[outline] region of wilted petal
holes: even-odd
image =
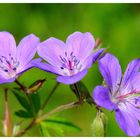
[[[79,81],[87,74],[87,70],[84,70],[72,76],[59,76],[57,77],[57,81],[65,84],[73,84]]]
[[[7,58],[5,59],[9,59],[9,56],[15,57],[16,55],[16,43],[14,38],[13,35],[7,32],[3,31],[4,32],[0,32],[0,57],[3,56]]]
[[[120,74],[122,74],[121,69],[119,62],[117,58],[111,54],[107,53],[104,57],[99,60],[99,68],[101,73],[105,80],[105,81],[112,92],[113,95],[116,91],[117,91],[119,86],[120,86],[121,78],[122,75]]]
[[[23,69],[23,67],[27,65],[31,60],[34,56],[36,52],[37,48],[37,46],[39,43],[39,38],[32,34],[31,34],[27,36],[22,39],[17,48],[17,58],[20,63],[19,62],[19,66],[20,68],[18,69]]]
[[[89,55],[90,55],[95,45],[95,41],[92,35],[90,35],[92,34],[88,32],[84,33],[78,32],[74,32],[73,34],[69,35],[69,36],[66,41],[67,48],[69,53],[74,52],[74,53],[79,59],[83,59],[85,58]]]
[[[38,48],[38,52],[39,56],[46,60],[48,62],[52,65],[58,67],[62,66],[61,65],[61,61],[60,56],[62,56],[63,57],[65,49],[65,45],[63,41],[62,43],[62,41],[52,37],[43,42],[39,44]]]
[[[111,101],[110,96],[111,96],[108,89],[106,87],[102,86],[96,86],[93,92],[93,98],[96,103],[96,104],[109,110],[113,110],[117,108],[117,106]]]
[[[120,110],[117,110],[116,113],[116,119],[121,129],[129,136],[136,136],[140,134],[140,127],[138,121],[134,115],[126,111],[125,112]]]

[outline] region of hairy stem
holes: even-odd
[[[47,97],[44,102],[41,108],[42,111],[44,108],[45,108],[53,94],[59,85],[60,83],[57,82]]]

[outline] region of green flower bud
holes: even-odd
[[[92,135],[95,137],[103,137],[105,134],[105,129],[107,121],[107,119],[104,113],[99,111],[98,111],[96,116],[95,119],[94,119],[92,124],[91,125],[92,131]]]

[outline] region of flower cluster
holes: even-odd
[[[10,33],[6,32],[0,32],[0,84],[14,82],[18,76],[32,67],[36,67],[43,70],[57,75],[57,81],[61,83],[68,84],[74,84],[81,80],[87,73],[89,68],[98,60],[99,64],[99,69],[105,81],[106,85],[100,86],[95,87],[93,94],[93,98],[95,102],[99,107],[103,107],[109,110],[116,112],[116,119],[120,127],[127,135],[132,136],[136,136],[140,134],[140,127],[139,123],[140,119],[140,94],[139,96],[140,88],[140,75],[139,71],[140,67],[140,59],[132,60],[128,65],[123,77],[119,62],[117,58],[111,54],[107,53],[104,56],[105,49],[100,49],[96,47],[96,43],[92,34],[88,32],[84,33],[78,32],[74,32],[73,34],[69,35],[65,42],[53,37],[49,38],[43,42],[40,42],[39,38],[32,34],[25,37],[21,40],[17,48],[14,37]],[[41,58],[33,59],[36,53],[36,51]],[[42,62],[42,59],[46,61],[47,62]]]

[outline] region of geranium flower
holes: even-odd
[[[63,41],[62,41],[52,37],[41,43],[40,44],[38,47],[38,52],[39,56],[46,60],[49,63],[36,63],[35,66],[43,70],[48,71],[57,75],[58,75],[57,80],[59,82],[61,82],[67,84],[71,84],[75,83],[83,78],[86,74],[88,70],[87,69],[93,64],[103,51],[105,49],[99,49],[98,51],[94,52],[95,41],[92,35],[89,33],[74,32],[74,33],[69,36],[68,37],[65,44]]]
[[[97,104],[98,105],[105,108],[109,110],[114,110],[116,113],[116,119],[120,127],[127,135],[132,136],[136,136],[140,134],[140,127],[139,123],[140,117],[140,93],[139,95],[140,89],[140,75],[139,71],[140,67],[140,59],[138,59],[134,60],[129,63],[122,79],[122,73],[120,65],[117,58],[110,54],[106,54],[104,57],[99,60],[99,68],[102,75],[107,85],[108,86],[98,86],[94,89],[93,96],[94,99]]]
[[[16,43],[14,38],[10,33],[3,31],[4,32],[0,32],[0,83],[4,83],[13,82],[19,75],[34,66],[31,63],[34,61],[39,61],[39,59],[33,60],[32,62],[32,59],[36,53],[37,45],[39,42],[39,37],[38,39],[35,35],[31,34],[22,39],[18,46],[19,47],[16,47]]]

